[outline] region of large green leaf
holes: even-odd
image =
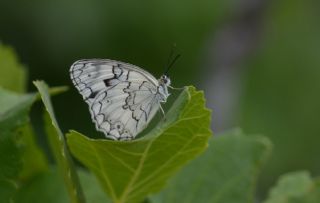
[[[202,155],[187,165],[170,183],[166,189],[159,194],[152,198],[153,202],[158,203],[173,203],[177,202],[190,203],[196,202],[211,203],[246,203],[253,202],[254,190],[258,173],[267,156],[271,150],[271,143],[265,137],[257,136],[247,136],[238,131],[233,131],[228,133],[211,138],[208,150]]]
[[[47,161],[42,151],[35,142],[31,128],[30,124],[28,123],[14,130],[10,131],[2,131],[0,134],[0,178],[7,178],[26,181],[25,180],[40,172],[47,170]]]
[[[1,200],[4,202],[8,201],[12,198],[13,192],[16,190],[15,179],[16,181],[20,172],[23,167],[23,163],[22,158],[24,156],[20,138],[23,136],[18,133],[20,126],[25,125],[28,121],[28,114],[30,107],[35,99],[35,94],[19,94],[0,88],[0,188]]]
[[[23,125],[28,122],[28,114],[30,107],[35,99],[35,94],[19,94],[8,91],[0,88],[0,178],[14,178],[21,169],[22,164],[21,159],[21,150],[18,145],[18,141],[17,132],[17,128]]]
[[[13,50],[12,48],[5,46],[0,43],[0,86],[5,88],[6,89],[17,92],[24,92],[26,88],[26,71],[24,67],[20,64],[18,62],[16,55]]]
[[[0,156],[3,155],[3,159],[0,158],[2,160],[6,159],[8,162],[3,161],[1,165],[4,167],[8,167],[12,164],[16,163],[14,159],[20,163],[18,169],[20,172],[19,178],[24,180],[39,172],[46,170],[47,166],[47,162],[43,153],[37,145],[34,133],[31,125],[29,122],[29,111],[31,106],[38,96],[37,94],[19,94],[0,88],[0,139],[1,151]],[[60,87],[50,89],[50,94],[58,94],[66,89]],[[15,156],[14,149],[20,152],[21,156]],[[6,155],[10,154],[10,156]]]
[[[148,194],[158,192],[166,183],[169,177],[176,173],[183,165],[194,158],[206,149],[208,140],[212,134],[210,128],[210,111],[205,108],[205,100],[202,92],[196,91],[194,87],[188,87],[180,95],[166,116],[166,121],[161,123],[145,137],[135,140],[127,142],[120,142],[108,140],[94,140],[74,131],[70,132],[67,137],[68,144],[74,156],[76,157],[96,175],[105,190],[109,195],[114,203],[133,203],[142,201]]]
[[[0,88],[0,152],[0,160],[2,160],[0,170],[2,175],[7,174],[2,171],[3,168],[9,168],[13,173],[13,168],[9,167],[12,165],[20,171],[20,178],[25,179],[38,172],[46,170],[47,166],[47,162],[43,153],[37,145],[32,127],[28,122],[29,118],[28,114],[31,106],[37,97],[37,94],[19,94]],[[64,88],[58,87],[50,89],[50,93],[57,94],[65,90]],[[21,155],[17,156],[18,150]]]
[[[305,171],[295,172],[284,175],[280,178],[276,186],[271,189],[268,199],[264,203],[320,203],[320,179],[312,180],[309,173]]]
[[[70,156],[66,145],[64,136],[58,125],[57,121],[55,117],[53,108],[51,103],[48,86],[42,81],[33,82],[37,88],[39,92],[43,102],[46,109],[45,118],[45,125],[50,145],[62,175],[63,175],[64,179],[70,198],[72,202],[85,202],[85,201],[80,185],[78,177],[75,170],[73,162]]]

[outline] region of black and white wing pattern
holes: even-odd
[[[93,59],[91,60],[81,60],[77,61],[71,66],[70,71],[71,78],[73,83],[88,104],[92,119],[94,122],[97,130],[102,131],[106,137],[116,140],[129,140],[134,139],[137,134],[143,130],[154,116],[158,110],[162,101],[163,95],[159,90],[159,81],[149,73],[142,69],[136,66],[122,62],[104,59]]]

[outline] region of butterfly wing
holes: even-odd
[[[101,131],[109,138],[120,140],[129,140],[134,138],[137,134],[143,130],[154,116],[160,106],[158,88],[158,81],[149,73],[133,65],[116,61],[101,59],[95,59],[91,60],[81,60],[74,63],[71,67],[70,72],[71,78],[75,86],[88,104],[92,119],[96,126],[97,130]]]

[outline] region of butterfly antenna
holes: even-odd
[[[168,73],[170,69],[181,55],[182,54],[178,54],[178,56],[177,54],[168,66],[167,65],[167,70],[165,71],[165,75],[168,75]]]
[[[166,70],[168,66],[169,68],[169,63],[170,63],[172,56],[173,58],[174,50],[176,46],[174,43],[171,48],[171,49],[167,62],[165,68],[166,66]]]

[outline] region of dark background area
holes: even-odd
[[[291,171],[307,169],[315,176],[320,173],[320,124],[320,22],[320,0],[286,0],[278,1],[256,0],[202,0],[198,1],[184,0],[171,1],[167,0],[160,1],[140,0],[136,1],[96,0],[42,1],[38,0],[20,1],[16,0],[10,1],[0,0],[0,40],[3,44],[12,46],[29,72],[29,91],[35,91],[31,80],[43,79],[53,86],[67,85],[71,87],[69,92],[54,98],[54,103],[58,120],[64,130],[74,129],[93,136],[102,136],[96,132],[90,118],[87,106],[73,87],[69,78],[69,67],[74,61],[84,58],[107,58],[131,63],[142,67],[158,77],[162,74],[172,45],[176,43],[178,52],[183,55],[172,69],[170,74],[173,86],[178,87],[192,84],[205,91],[209,108],[213,109],[212,127],[216,135],[225,130],[236,127],[242,128],[245,132],[262,134],[269,137],[274,144],[274,151],[260,176],[259,191],[260,197],[264,196],[269,188],[281,174]],[[35,125],[40,125],[41,119],[34,115],[32,119]],[[41,110],[39,106],[32,111],[36,116]]]

